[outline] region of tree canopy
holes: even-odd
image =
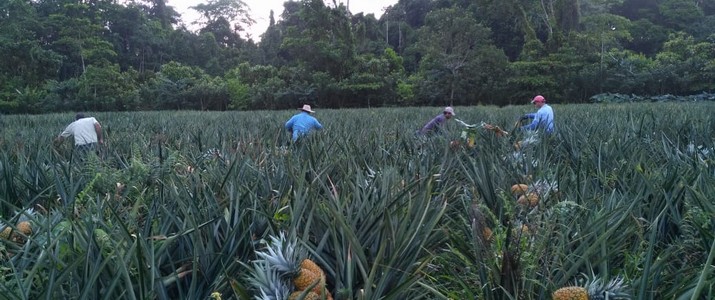
[[[165,0],[138,0],[121,2],[110,0],[8,0],[0,3],[0,51],[4,56],[0,64],[0,113],[38,113],[74,110],[107,111],[181,109],[212,110],[293,108],[303,103],[325,108],[424,105],[524,104],[531,95],[543,94],[555,103],[580,103],[600,93],[687,95],[715,91],[715,7],[710,1],[674,0],[549,0],[531,1],[509,0],[402,0],[387,8],[378,20],[373,14],[353,13],[345,5],[316,0],[285,1],[281,15],[252,16],[246,3],[240,0],[212,0],[192,6],[202,17],[195,32],[179,24],[180,16]],[[260,16],[272,20],[266,32],[258,38],[247,35],[244,29]]]

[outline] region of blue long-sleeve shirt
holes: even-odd
[[[429,133],[433,131],[438,133],[442,131],[442,126],[447,122],[447,118],[443,115],[445,114],[442,114],[438,115],[432,119],[422,127],[419,131],[420,134],[425,134]]]
[[[307,112],[302,112],[297,114],[292,117],[285,123],[285,129],[292,133],[292,140],[295,141],[301,136],[305,135],[309,133],[313,130],[319,130],[323,128],[323,127],[318,120]]]
[[[548,133],[553,133],[554,129],[554,115],[553,110],[548,104],[544,104],[536,113],[528,114],[525,115],[524,118],[533,118],[532,122],[529,124],[521,127],[521,129],[526,130],[534,130],[541,129]]]

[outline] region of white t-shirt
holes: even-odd
[[[78,119],[67,126],[60,136],[66,138],[72,135],[74,138],[75,145],[78,146],[93,143],[97,143],[98,141],[97,133],[95,129],[95,124],[98,124],[98,121],[93,117],[88,117],[86,118]]]

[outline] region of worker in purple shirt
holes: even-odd
[[[428,134],[433,132],[435,133],[439,133],[443,131],[443,128],[447,121],[455,115],[454,111],[452,107],[445,107],[442,114],[438,115],[432,119],[421,128],[418,133],[423,135]]]
[[[554,113],[552,108],[546,102],[545,98],[540,95],[536,95],[531,102],[531,103],[535,105],[538,109],[536,113],[525,114],[521,119],[533,119],[531,123],[521,127],[522,130],[528,130],[532,131],[537,130],[543,130],[545,133],[550,134],[554,132]]]
[[[315,113],[311,108],[311,106],[307,104],[300,108],[301,112],[293,116],[285,123],[285,127],[288,132],[292,135],[292,141],[295,142],[300,137],[309,134],[313,130],[321,130],[323,127],[317,119],[310,114]]]

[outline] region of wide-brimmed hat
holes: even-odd
[[[445,107],[444,111],[442,112],[445,113],[449,113],[454,116],[456,116],[456,115],[453,108],[451,107]]]
[[[300,107],[300,110],[310,113],[314,113],[316,112],[312,110],[310,105],[305,104],[301,109]]]
[[[544,97],[540,95],[538,95],[534,97],[531,102],[532,104],[537,103],[545,103],[546,101]]]

